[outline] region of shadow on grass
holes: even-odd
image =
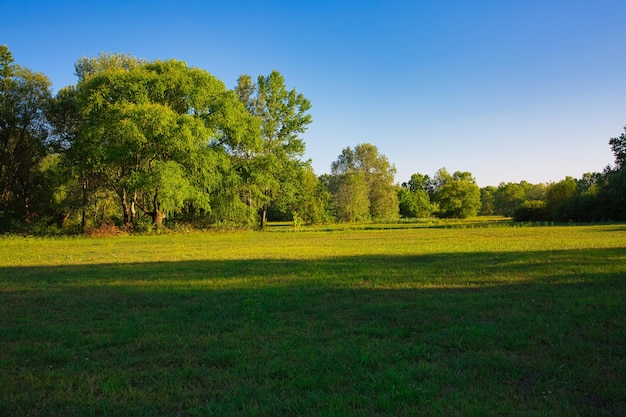
[[[400,415],[625,415],[626,395],[621,387],[626,377],[626,262],[626,248],[597,250],[441,254],[417,256],[357,256],[305,261],[295,260],[200,261],[14,268],[0,268],[0,415]]]
[[[54,285],[85,286],[118,285],[142,288],[151,282],[165,287],[206,284],[207,288],[229,286],[236,288],[252,287],[256,289],[279,283],[285,286],[308,286],[315,284],[326,287],[341,287],[352,288],[361,281],[375,287],[392,288],[398,286],[417,287],[450,286],[457,287],[508,283],[580,281],[591,278],[595,282],[603,277],[603,272],[626,272],[626,248],[614,248],[546,251],[444,253],[402,256],[374,255],[339,257],[307,260],[275,259],[209,260],[169,262],[123,263],[26,267],[0,267],[0,290],[8,291]]]

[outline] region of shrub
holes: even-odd
[[[544,201],[536,200],[532,200],[530,201],[526,201],[520,205],[514,210],[513,215],[513,220],[517,222],[534,221],[542,221],[549,220],[549,215]]]

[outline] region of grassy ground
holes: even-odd
[[[511,227],[487,223],[465,228],[403,226],[349,230],[290,232],[288,227],[276,227],[274,232],[213,233],[95,239],[73,238],[44,239],[0,237],[0,415],[15,416],[208,416],[213,415],[270,416],[403,416],[626,416],[626,226]]]

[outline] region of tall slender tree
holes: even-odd
[[[249,75],[240,75],[235,91],[238,97],[252,115],[260,121],[260,147],[254,148],[241,160],[242,170],[245,176],[244,183],[247,187],[248,203],[252,208],[256,207],[260,208],[260,227],[263,228],[267,219],[267,211],[270,204],[279,200],[286,201],[295,199],[295,192],[298,188],[296,173],[305,168],[310,162],[300,160],[305,150],[305,143],[301,136],[307,129],[313,118],[309,113],[311,102],[294,89],[287,90],[283,76],[275,69],[267,76],[259,76],[255,85]]]
[[[45,114],[51,95],[51,84],[47,76],[15,64],[11,53],[6,45],[0,45],[0,211],[14,211],[22,220],[31,221],[34,214],[31,208],[33,190],[38,186],[33,181],[34,170],[46,154],[49,129]]]

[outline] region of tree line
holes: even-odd
[[[309,160],[304,160],[305,144],[301,136],[312,122],[310,101],[294,89],[289,89],[278,70],[254,79],[249,75],[241,75],[232,89],[206,71],[176,60],[149,61],[122,54],[106,54],[78,59],[74,66],[77,82],[53,94],[47,76],[16,64],[8,47],[0,45],[0,232],[82,231],[108,224],[127,230],[144,231],[162,227],[264,227],[269,220],[286,220],[310,224],[340,221],[355,222],[436,216],[465,218],[481,214],[500,214],[520,220],[592,221],[625,219],[626,174],[623,167],[626,139],[624,134],[609,141],[616,156],[616,165],[577,180],[569,178],[555,184],[501,184],[497,187],[479,188],[470,172],[448,172],[444,167],[432,176],[415,173],[407,183],[394,184],[395,166],[369,142],[344,149],[332,165],[330,174],[316,176]]]

